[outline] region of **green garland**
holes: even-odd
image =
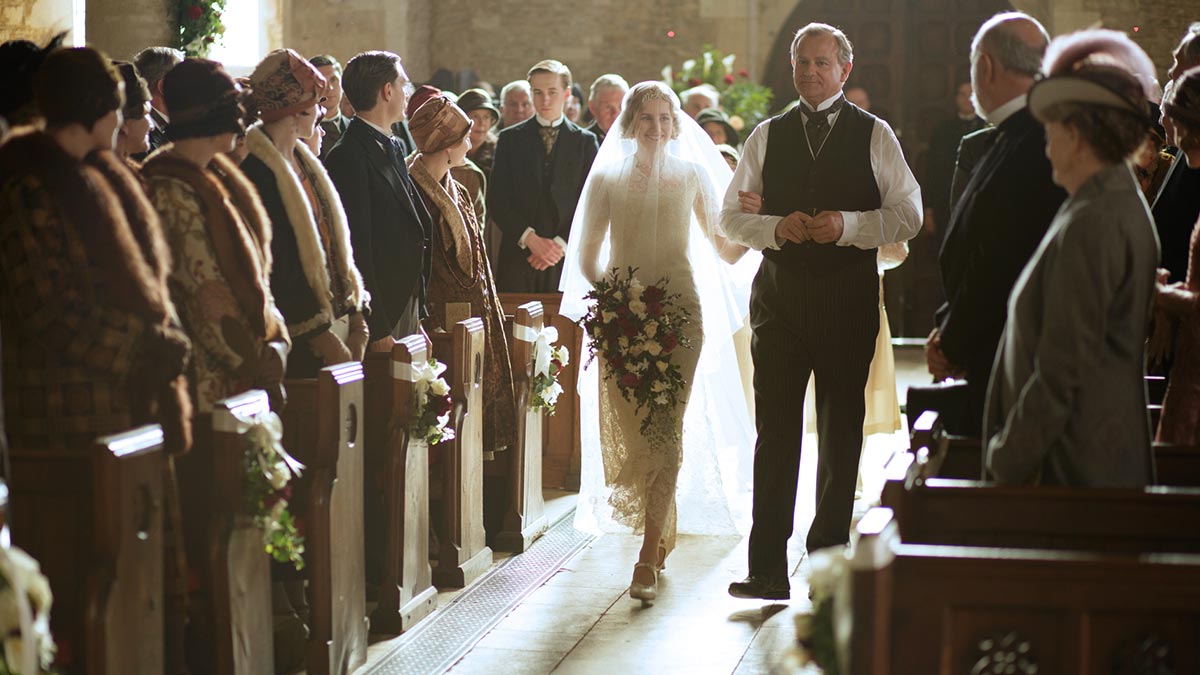
[[[178,27],[178,47],[191,57],[207,57],[210,49],[224,37],[225,27],[222,21],[226,0],[179,0],[177,7]]]

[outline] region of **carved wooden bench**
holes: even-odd
[[[360,363],[352,362],[323,368],[315,380],[285,380],[289,401],[284,413],[285,446],[306,468],[299,482],[303,496],[306,549],[305,554],[310,606],[307,672],[312,675],[346,675],[365,662],[369,628],[365,608],[365,578],[363,502],[363,369]]]
[[[399,634],[411,628],[437,606],[437,592],[433,586],[428,543],[430,522],[429,503],[429,447],[424,441],[410,438],[409,429],[414,411],[413,364],[427,362],[426,342],[421,335],[413,335],[397,342],[390,353],[369,353],[365,361],[366,433],[365,461],[367,481],[366,540],[369,577],[375,577],[379,584],[377,604],[371,616],[371,630],[380,633]]]

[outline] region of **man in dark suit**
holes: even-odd
[[[953,176],[950,184],[949,207],[947,214],[953,213],[977,164],[990,148],[995,138],[995,127],[989,126],[984,127],[962,137],[959,143],[955,160]],[[943,230],[948,224],[948,214],[947,221],[943,226]]]
[[[310,62],[325,77],[330,89],[323,105],[326,111],[325,118],[319,123],[324,132],[319,158],[323,161],[345,132],[351,119],[343,115],[341,108],[341,104],[344,94],[342,86],[343,66],[333,55],[324,54],[313,57]]]
[[[401,147],[391,133],[392,125],[403,120],[412,86],[396,54],[375,50],[354,56],[344,70],[343,89],[356,111],[343,136],[330,151],[324,163],[342,199],[347,216],[356,263],[372,300],[368,324],[375,350],[390,350],[392,340],[420,331],[419,320],[425,316],[425,290],[430,270],[429,241],[432,221],[408,173]]]
[[[924,227],[928,234],[936,234],[939,240],[943,236],[949,220],[950,206],[950,193],[956,165],[956,154],[963,137],[984,127],[986,123],[974,110],[971,98],[972,88],[968,81],[959,85],[955,98],[955,115],[942,121],[933,131],[927,157],[923,194],[925,213]]]
[[[176,49],[165,47],[148,47],[137,54],[134,59],[134,65],[139,75],[146,80],[147,86],[151,93],[151,126],[148,137],[149,141],[149,149],[146,153],[134,155],[133,160],[142,161],[150,153],[169,142],[166,135],[166,128],[169,122],[162,90],[162,81],[166,74],[184,59],[184,53]]]
[[[609,130],[620,114],[624,97],[629,89],[627,82],[619,75],[610,73],[602,75],[592,82],[589,92],[588,106],[594,122],[585,128],[596,136],[598,143],[602,144]]]
[[[966,379],[966,386],[953,389],[950,398],[938,405],[951,432],[980,436],[986,390],[998,342],[1006,321],[1008,297],[1016,281],[1042,239],[1066,194],[1052,182],[1050,165],[1045,155],[1045,131],[1026,108],[1026,95],[1041,67],[1042,56],[1050,39],[1042,26],[1028,15],[1012,12],[995,16],[981,26],[972,45],[972,83],[977,109],[996,127],[990,147],[980,160],[950,218],[938,260],[946,302],[935,314],[936,327],[926,346],[927,363],[936,383],[951,377]],[[910,420],[917,414],[914,397],[920,400],[922,393],[916,388],[910,391]]]
[[[1161,245],[1161,267],[1170,271],[1170,282],[1185,281],[1188,265],[1191,233],[1200,214],[1200,169],[1190,169],[1179,151],[1153,203],[1152,212]],[[1175,51],[1173,63],[1168,73],[1169,80],[1174,81],[1190,68],[1200,64],[1200,22],[1191,25]]]
[[[488,186],[487,203],[490,218],[502,231],[496,282],[500,292],[557,293],[565,250],[576,206],[598,148],[596,137],[567,120],[563,113],[565,100],[570,95],[571,75],[566,66],[555,60],[544,60],[529,70],[528,77],[534,100],[535,116],[501,132],[496,148],[491,179]]]

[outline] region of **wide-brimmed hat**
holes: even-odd
[[[253,101],[263,122],[272,122],[295,114],[325,100],[329,85],[318,69],[293,49],[279,49],[271,52],[261,61],[250,76]]]
[[[417,109],[409,121],[409,130],[413,137],[419,151],[425,154],[432,154],[455,146],[468,134],[473,124],[471,119],[459,106],[440,96],[435,96],[430,98]]]
[[[735,147],[739,144],[740,140],[739,134],[733,127],[730,122],[730,118],[724,111],[717,108],[707,108],[698,113],[696,120],[697,124],[703,128],[706,123],[713,122],[720,123],[725,130],[726,136],[726,144]]]
[[[1028,105],[1032,114],[1044,122],[1046,111],[1062,102],[1101,106],[1123,111],[1151,126],[1154,122],[1150,115],[1147,93],[1154,78],[1153,64],[1143,50],[1125,35],[1116,31],[1096,29],[1060,37],[1053,41],[1047,51],[1044,69],[1045,76],[1033,85],[1028,96]]]
[[[469,113],[476,110],[487,110],[493,117],[493,126],[500,121],[500,115],[499,111],[495,106],[490,95],[484,89],[474,88],[465,91],[459,96],[458,105],[464,112]]]

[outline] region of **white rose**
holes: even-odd
[[[651,387],[652,392],[658,393],[666,391],[667,385],[661,380],[655,380]]]
[[[645,287],[636,279],[632,281],[632,282],[629,288],[629,296],[632,301],[640,301]]]
[[[617,317],[614,312],[605,310],[601,314],[602,321],[606,323],[611,323],[615,321]]]
[[[665,373],[670,365],[665,361],[659,361],[655,363],[660,373]]]
[[[619,348],[624,349],[628,349],[629,345],[629,341],[627,337],[623,336],[618,338],[618,344]]]
[[[657,341],[651,341],[646,344],[645,351],[652,356],[658,356],[662,351],[662,347]]]
[[[624,298],[624,292],[618,290],[613,293],[613,299],[617,301],[622,301]]]
[[[556,380],[546,391],[544,398],[548,405],[552,406],[556,405],[556,401],[563,391],[562,387]]]
[[[429,386],[431,392],[437,396],[447,396],[450,392],[450,388],[444,379],[439,378],[432,381]]]
[[[283,489],[287,485],[290,478],[290,471],[284,463],[280,462],[275,464],[267,474],[267,478],[273,488],[277,490]]]
[[[642,354],[646,349],[642,342],[634,345],[630,351],[630,354],[634,356],[638,356]]]
[[[569,365],[570,361],[570,352],[565,346],[561,346],[555,349],[555,357],[559,360],[563,367]]]
[[[634,300],[629,303],[629,310],[637,317],[642,318],[646,316],[647,307],[645,303],[639,300]]]
[[[656,336],[657,332],[658,326],[657,322],[653,321],[648,321],[645,325],[644,332],[647,337],[652,338]]]

